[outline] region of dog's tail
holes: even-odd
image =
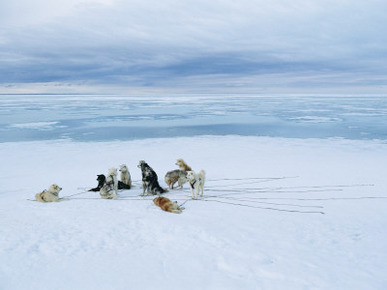
[[[170,191],[166,188],[162,188],[161,185],[158,190],[160,194],[167,193],[165,192],[169,192]]]
[[[122,181],[118,181],[118,189],[131,189],[131,185],[126,184],[123,182]]]

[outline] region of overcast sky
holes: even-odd
[[[176,92],[189,93],[334,92],[348,93],[365,92],[387,92],[387,0],[269,0],[125,0],[0,0],[0,93],[139,93],[143,92],[164,93]]]

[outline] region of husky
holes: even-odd
[[[183,188],[183,184],[187,182],[187,172],[183,170],[177,169],[178,170],[173,170],[166,173],[165,177],[165,181],[166,183],[169,187],[169,189],[174,189],[174,185],[177,181],[178,185],[176,188]]]
[[[94,192],[100,191],[106,180],[106,178],[104,174],[99,174],[98,176],[97,174],[97,179],[95,179],[99,182],[98,183],[97,187],[91,189],[88,191],[96,191]]]
[[[187,174],[187,179],[188,179],[191,190],[192,199],[197,199],[199,192],[202,197],[203,195],[205,179],[205,172],[206,171],[202,170],[197,174],[193,171],[188,171]]]
[[[107,176],[104,184],[100,190],[100,194],[102,198],[110,199],[114,199],[117,198],[118,194],[118,188],[117,173],[117,169],[113,168],[112,167],[109,171],[108,176]]]
[[[120,165],[120,169],[119,170],[121,173],[121,181],[118,181],[118,189],[130,189],[132,186],[132,182],[130,173],[126,165],[122,164],[124,165]]]
[[[49,188],[48,190],[45,190],[35,195],[35,199],[40,202],[55,202],[59,201],[59,192],[63,189],[56,184],[52,184]]]
[[[158,182],[158,177],[155,171],[143,160],[142,159],[139,163],[137,167],[141,168],[142,176],[143,194],[141,195],[145,195],[145,191],[149,194],[155,195],[159,195],[164,193],[168,191],[162,188],[161,187]]]
[[[186,164],[184,160],[180,158],[178,159],[177,160],[176,165],[178,165],[180,170],[187,171],[192,171],[192,168]]]
[[[159,197],[161,196],[154,198],[153,201],[155,205],[160,207],[162,210],[173,213],[181,213],[184,208],[179,206],[176,201],[174,202],[173,203],[170,199],[163,197]]]

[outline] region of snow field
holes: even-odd
[[[387,147],[383,141],[353,141],[341,139],[296,139],[228,136],[218,137],[203,136],[187,138],[153,139],[123,142],[80,143],[63,141],[0,143],[0,152],[3,170],[0,180],[0,289],[274,289],[385,289],[387,264],[386,228],[387,183],[385,178]],[[179,215],[164,212],[154,205],[151,197],[141,198],[141,173],[137,166],[139,160],[145,159],[158,174],[161,186],[166,187],[163,179],[166,172],[176,168],[176,158],[182,158],[197,171],[204,169],[207,174],[204,200],[191,200],[188,185],[165,195],[184,204],[185,210]],[[119,200],[102,200],[96,192],[85,193],[84,189],[96,186],[96,175],[125,163],[128,167],[135,185],[131,191],[121,191]],[[68,201],[46,204],[29,201],[38,192],[48,187],[53,182],[63,187],[60,197],[70,196]]]

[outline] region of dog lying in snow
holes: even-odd
[[[168,191],[167,190],[162,188],[159,184],[158,181],[158,177],[155,171],[143,160],[140,160],[138,166],[141,170],[142,174],[143,195],[145,195],[145,191],[149,194],[155,195],[159,195],[164,193]]]
[[[114,199],[117,197],[118,193],[118,186],[117,173],[117,169],[113,168],[110,168],[104,184],[100,190],[100,195],[102,198],[109,199]]]
[[[192,168],[186,164],[184,160],[180,158],[178,159],[177,160],[176,165],[178,165],[180,170],[187,171],[185,172],[189,171],[192,171]]]
[[[40,202],[55,202],[59,201],[59,193],[62,189],[62,188],[55,184],[52,184],[49,188],[48,190],[45,190],[35,195],[35,199]]]
[[[99,174],[98,176],[97,174],[97,179],[95,179],[99,182],[98,183],[97,187],[91,189],[88,191],[96,191],[94,192],[100,191],[106,180],[106,178],[104,174]]]
[[[120,165],[120,169],[119,170],[121,173],[121,181],[118,182],[118,189],[130,189],[132,185],[132,182],[130,173],[126,165],[122,164],[124,165]]]
[[[176,201],[174,202],[173,203],[170,199],[163,197],[157,197],[153,199],[153,201],[155,205],[160,207],[162,210],[173,213],[181,213],[184,208],[179,206]]]
[[[199,192],[201,196],[203,196],[205,179],[205,172],[206,171],[202,170],[197,174],[193,171],[188,171],[187,173],[187,177],[191,190],[192,199],[197,199]]]
[[[93,191],[95,192],[100,191],[104,184],[105,184],[106,178],[104,174],[99,174],[98,176],[97,174],[97,179],[98,183],[97,187],[93,188],[87,191]],[[118,181],[118,189],[129,189],[132,187],[120,181]]]

